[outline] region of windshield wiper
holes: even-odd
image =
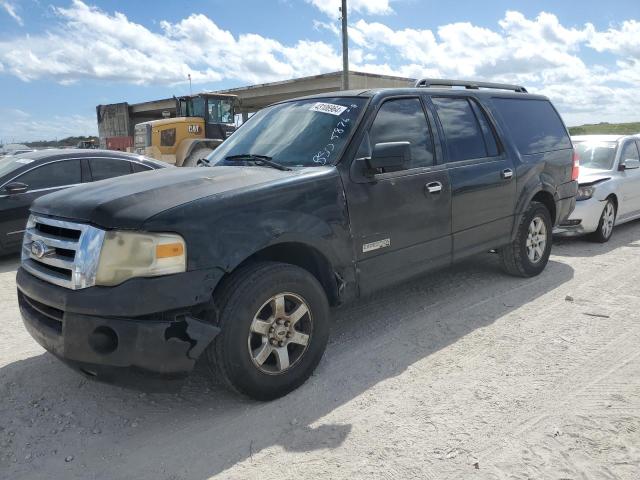
[[[226,161],[248,161],[256,163],[258,165],[263,165],[278,169],[278,170],[287,171],[293,170],[291,168],[287,167],[276,162],[272,161],[271,157],[263,155],[249,154],[240,154],[228,156],[223,159]]]

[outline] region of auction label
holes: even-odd
[[[341,115],[348,107],[340,105],[327,103],[317,102],[310,109],[311,111],[315,111],[319,112],[326,113],[337,116]]]

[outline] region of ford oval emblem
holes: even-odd
[[[35,240],[31,245],[31,253],[37,258],[43,258],[47,253],[48,248],[46,244],[39,240]]]

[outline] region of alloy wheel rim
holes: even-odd
[[[532,220],[529,226],[526,244],[527,255],[530,261],[535,264],[541,261],[545,252],[547,241],[547,229],[543,219],[537,215]]]
[[[611,234],[613,229],[615,218],[615,213],[614,208],[611,202],[608,202],[603,212],[602,231],[603,237],[608,238]]]
[[[259,308],[252,321],[248,338],[248,344],[249,354],[254,365],[263,373],[274,375],[284,373],[300,361],[306,352],[311,339],[313,323],[310,309],[306,301],[298,295],[293,293],[280,293],[273,296]]]

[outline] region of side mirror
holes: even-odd
[[[624,161],[620,163],[619,168],[620,171],[623,171],[632,169],[636,169],[640,168],[640,160],[634,159],[625,159]]]
[[[404,141],[402,142],[395,142],[379,143],[375,144],[371,157],[368,161],[369,168],[373,170],[404,167],[405,165],[409,164],[411,157],[410,142]]]
[[[28,190],[28,185],[25,184],[20,182],[12,182],[4,186],[5,191],[10,195],[24,193]]]

